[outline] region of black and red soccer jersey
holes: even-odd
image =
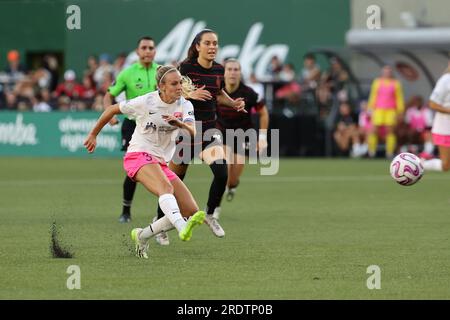
[[[254,127],[253,126],[251,117],[252,107],[257,111],[261,109],[264,105],[264,101],[258,101],[258,96],[256,92],[252,89],[241,82],[237,90],[232,93],[226,92],[232,99],[243,98],[245,102],[245,108],[248,113],[242,112],[238,112],[233,108],[219,104],[217,106],[217,117],[216,126],[219,130],[223,131],[226,129],[241,129],[246,130]]]
[[[190,60],[180,63],[180,73],[185,76],[188,76],[196,87],[206,86],[204,89],[208,90],[211,94],[213,98],[207,101],[191,100],[194,108],[194,114],[197,121],[202,121],[203,127],[215,127],[216,114],[217,96],[224,87],[224,67],[214,61],[212,67],[208,69],[204,68],[195,60]]]

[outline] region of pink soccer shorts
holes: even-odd
[[[446,135],[434,134],[433,132],[432,136],[433,144],[440,146],[449,147],[450,147],[450,136]]]
[[[177,178],[177,175],[169,169],[166,163],[161,161],[160,159],[145,152],[130,152],[125,154],[124,159],[124,168],[127,174],[130,178],[134,180],[134,177],[141,167],[147,164],[159,164],[166,177],[171,181]]]

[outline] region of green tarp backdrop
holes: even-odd
[[[145,34],[154,37],[158,44],[156,60],[160,63],[167,63],[185,58],[187,49],[195,34],[203,28],[212,28],[218,32],[220,45],[218,61],[228,57],[238,57],[246,73],[253,71],[261,78],[265,75],[272,56],[276,55],[284,61],[293,63],[299,71],[302,66],[302,56],[310,49],[316,47],[342,47],[345,43],[345,34],[350,26],[350,0],[282,0],[276,1],[242,0],[217,1],[201,0],[151,0],[52,0],[18,0],[14,1],[0,1],[0,70],[5,67],[7,50],[16,49],[22,54],[23,61],[28,56],[45,52],[59,52],[63,60],[63,69],[74,69],[80,81],[89,55],[107,53],[113,58],[121,52],[130,53],[136,48],[136,40]]]

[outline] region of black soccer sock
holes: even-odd
[[[209,195],[207,205],[207,214],[213,214],[216,207],[220,206],[221,200],[226,188],[227,181],[228,177],[228,170],[226,160],[220,159],[210,164],[211,171],[213,172],[214,176],[209,192]]]
[[[157,214],[158,213],[157,215],[157,219],[159,219],[165,216],[165,215],[160,206],[158,202]],[[185,174],[181,174],[177,175],[180,179],[180,180],[184,181],[182,180],[184,179],[186,174],[184,173]]]
[[[127,215],[131,215],[130,211],[131,205],[135,191],[136,187],[136,182],[127,176],[126,177],[123,184],[123,207],[122,214]]]

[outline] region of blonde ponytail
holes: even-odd
[[[196,90],[197,89],[195,85],[193,84],[191,79],[190,78],[186,76],[182,76],[182,94],[184,98],[188,98],[190,97],[190,93]]]

